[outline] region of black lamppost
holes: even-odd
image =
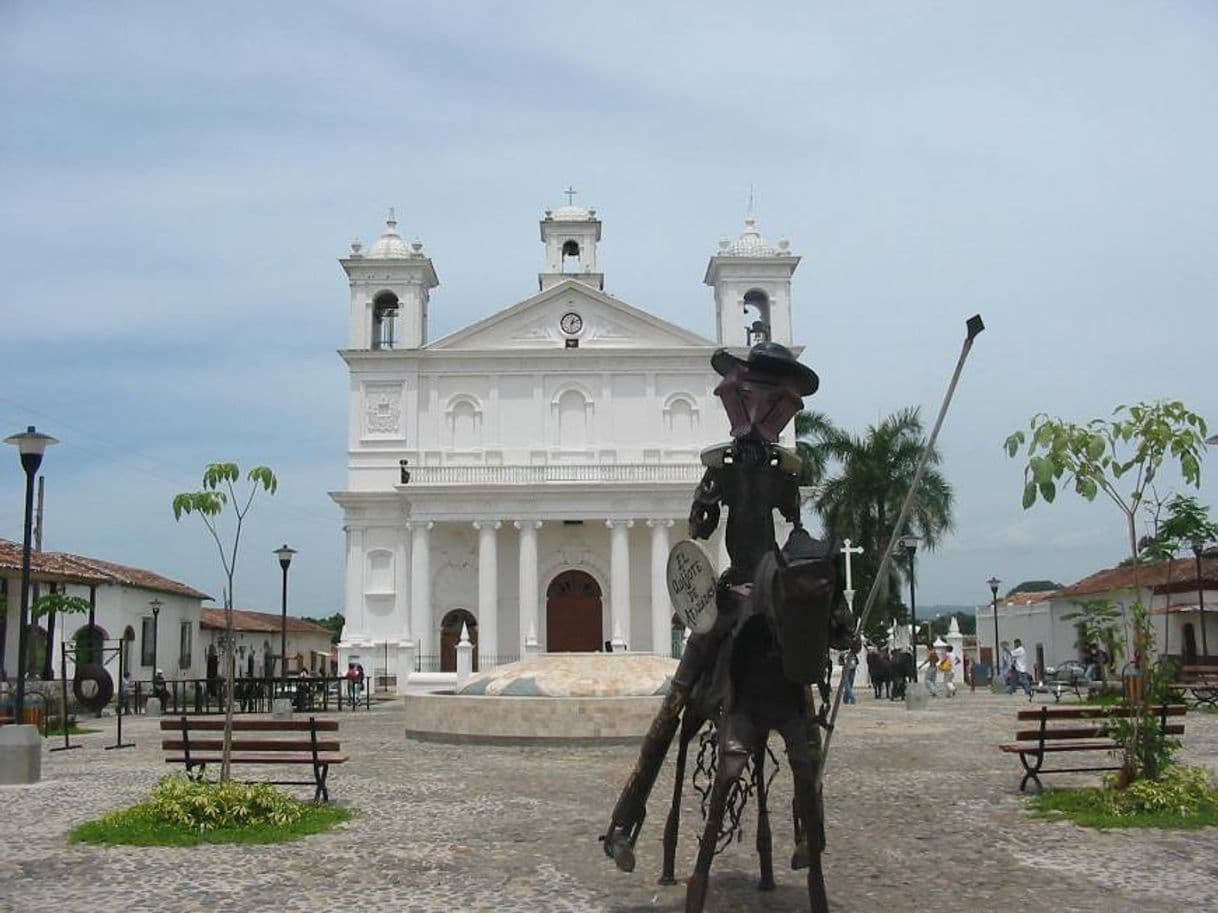
[[[997,576],[989,578],[986,582],[991,591],[993,616],[994,636],[990,676],[991,688],[994,688],[997,680],[999,649],[998,607],[998,591],[1001,581]]]
[[[7,437],[3,441],[18,448],[22,466],[26,474],[26,484],[22,558],[21,601],[19,606],[17,676],[14,711],[14,723],[20,725],[23,719],[26,674],[30,577],[34,477],[40,465],[47,446],[57,443],[55,438],[36,431],[35,426],[30,425],[25,432]],[[0,655],[0,664],[4,658]]]
[[[1205,542],[1199,538],[1192,540],[1191,545],[1195,557],[1196,579],[1198,595],[1198,604],[1201,630],[1202,650],[1203,656],[1208,658],[1208,652],[1205,611],[1202,578],[1202,557]]]
[[[153,616],[154,623],[153,632],[152,656],[153,660],[154,675],[158,668],[157,664],[158,660],[157,658],[159,637],[159,613],[163,604],[159,599],[153,598],[149,603]]]
[[[286,655],[286,630],[287,608],[287,585],[288,571],[292,558],[296,551],[285,544],[274,551],[278,558],[282,571],[281,627],[281,676],[287,676]]]
[[[912,653],[916,672],[917,664],[917,638],[918,628],[916,618],[915,580],[915,556],[920,537],[912,534],[905,534],[898,539],[899,546],[904,552],[908,560],[909,570]]]

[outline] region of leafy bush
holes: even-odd
[[[1218,812],[1218,791],[1208,769],[1199,767],[1172,766],[1165,769],[1159,777],[1154,779],[1139,779],[1123,789],[1106,788],[1103,793],[1107,810],[1118,817],[1142,814],[1167,813],[1187,817],[1207,811]],[[1112,776],[1106,778],[1106,786],[1111,786]]]
[[[164,820],[194,830],[205,831],[220,828],[244,827],[268,824],[282,826],[296,824],[304,814],[305,805],[269,784],[228,781],[220,783],[190,780],[180,775],[170,775],[159,782],[147,804],[153,813]]]

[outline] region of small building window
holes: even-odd
[[[155,641],[156,619],[146,617],[142,619],[141,654],[141,666],[152,667],[155,662]]]
[[[183,621],[180,625],[180,636],[179,669],[188,669],[192,664],[192,626],[190,621]]]

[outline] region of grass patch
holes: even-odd
[[[1218,825],[1218,792],[1207,769],[1177,766],[1168,769],[1157,781],[1142,780],[1121,791],[1109,785],[1102,787],[1051,789],[1029,799],[1029,806],[1037,817],[1059,819],[1064,817],[1081,826],[1097,828],[1147,828],[1194,829]]]
[[[260,844],[286,842],[325,831],[352,818],[352,810],[327,805],[317,806],[299,801],[268,784],[214,783],[189,781],[178,775],[162,779],[147,801],[78,826],[70,833],[72,843],[111,844],[142,846],[191,846],[203,844]]]

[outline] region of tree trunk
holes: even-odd
[[[230,780],[230,765],[235,687],[236,683],[235,672],[235,658],[233,628],[233,610],[230,597],[225,606],[225,663],[227,682],[225,693],[226,702],[222,748],[221,783]]]

